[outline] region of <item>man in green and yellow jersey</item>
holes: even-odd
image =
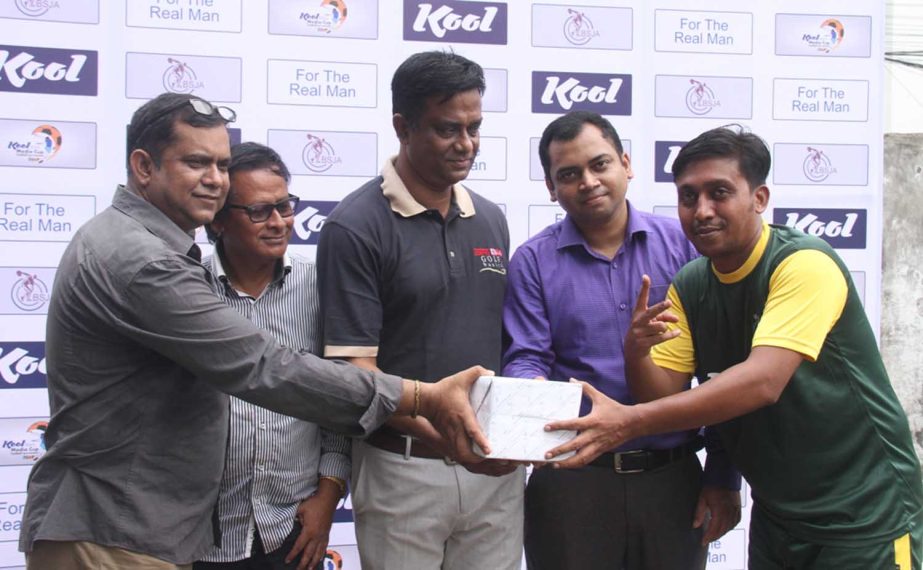
[[[765,224],[761,216],[768,206],[770,154],[762,138],[741,129],[723,127],[700,134],[680,151],[673,165],[680,219],[685,233],[703,257],[687,264],[675,277],[665,301],[647,307],[648,280],[646,276],[624,344],[629,386],[640,405],[622,406],[584,384],[584,390],[593,402],[593,412],[581,419],[551,424],[550,429],[578,429],[580,436],[550,452],[550,456],[577,449],[577,455],[555,466],[580,466],[628,438],[715,424],[729,454],[750,484],[754,500],[750,528],[749,565],[751,569],[919,569],[923,550],[923,487],[906,417],[890,384],[875,339],[846,265],[825,241],[788,227]],[[682,390],[694,375],[701,384],[693,390]]]

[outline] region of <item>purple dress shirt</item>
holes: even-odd
[[[503,376],[530,378],[538,376],[563,381],[574,378],[586,381],[611,398],[625,404],[635,404],[626,382],[623,345],[644,273],[651,277],[649,305],[662,301],[675,273],[698,254],[685,237],[677,221],[635,210],[629,203],[625,242],[612,260],[592,250],[569,217],[546,228],[518,248],[510,263],[503,318],[506,335]],[[739,477],[713,437],[709,437],[709,455],[706,464],[706,482],[728,488],[739,488]],[[643,437],[627,442],[617,450],[668,449],[683,444],[696,434],[696,430]],[[580,415],[589,412],[590,404],[584,399]]]

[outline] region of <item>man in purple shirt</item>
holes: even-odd
[[[568,215],[522,244],[511,260],[504,309],[504,326],[509,337],[504,356],[503,376],[560,380],[583,379],[618,402],[633,403],[625,378],[622,340],[630,325],[633,304],[644,273],[651,277],[650,303],[662,301],[676,271],[697,255],[676,221],[639,212],[624,198],[633,171],[614,126],[598,114],[577,110],[554,120],[545,130],[538,148],[551,200],[559,203]],[[635,439],[599,457],[586,467],[573,470],[536,469],[528,483],[525,507],[525,549],[529,570],[603,568],[686,570],[705,567],[708,544],[735,526],[740,518],[739,476],[720,449],[710,450],[704,475],[696,454],[703,441],[697,430]]]

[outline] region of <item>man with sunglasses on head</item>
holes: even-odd
[[[231,418],[227,456],[219,493],[218,514],[223,544],[213,547],[194,566],[194,570],[313,569],[324,557],[334,512],[345,490],[350,471],[350,440],[315,425],[230,397]],[[315,265],[298,255],[286,253],[299,197],[289,194],[290,173],[278,153],[262,144],[250,142],[232,146],[228,171],[230,183],[227,200],[206,230],[216,252],[202,261],[215,278],[212,285],[220,298],[255,324],[269,331],[281,344],[318,354],[321,343]]]
[[[220,539],[216,507],[227,442],[229,405],[226,393],[349,436],[368,434],[393,415],[424,416],[442,433],[458,458],[476,462],[469,438],[488,445],[468,403],[468,387],[485,370],[477,366],[432,385],[350,366],[285,347],[217,297],[192,236],[196,228],[211,221],[226,201],[230,152],[226,124],[235,118],[234,112],[191,95],[164,93],[137,109],[128,128],[128,184],[118,187],[111,206],[82,226],[62,256],[47,319],[46,346],[51,417],[46,435],[47,451],[31,471],[20,540],[30,570],[104,568],[186,569]]]

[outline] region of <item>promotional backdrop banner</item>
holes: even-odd
[[[627,197],[640,209],[675,217],[676,201],[670,167],[682,144],[706,129],[739,122],[765,138],[772,152],[771,199],[767,221],[796,227],[829,241],[850,268],[874,327],[878,326],[881,266],[883,3],[858,0],[774,1],[716,0],[707,6],[686,0],[554,2],[445,0],[0,0],[0,391],[0,568],[20,568],[24,562],[17,545],[29,468],[43,452],[48,413],[44,335],[47,304],[60,256],[77,228],[110,204],[115,186],[125,180],[125,133],[132,111],[160,92],[192,93],[232,107],[238,112],[231,139],[264,142],[279,150],[294,175],[290,190],[301,197],[291,249],[312,257],[325,218],[340,199],[374,175],[399,146],[391,127],[390,78],[396,66],[414,51],[450,49],[480,63],[487,73],[481,148],[466,184],[501,205],[506,213],[514,247],[564,214],[548,197],[536,150],[544,125],[567,110],[586,109],[607,115],[623,138],[635,172]],[[750,497],[745,485],[743,524],[710,547],[709,569],[745,569]],[[349,498],[337,513],[327,568],[358,569]]]

